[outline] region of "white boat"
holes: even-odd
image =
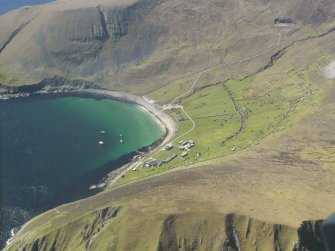
[[[104,145],[104,142],[102,141],[97,142],[101,145]]]
[[[97,185],[97,188],[101,188],[105,187],[106,184],[105,183],[101,183]]]
[[[91,185],[89,189],[92,190],[97,188],[97,186],[95,185]]]
[[[100,134],[106,134],[106,131],[102,130],[101,129]]]
[[[123,140],[121,138],[120,143],[123,143]]]
[[[120,137],[123,137],[122,133],[121,135],[120,133]]]

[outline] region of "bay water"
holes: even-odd
[[[34,216],[58,205],[92,195],[94,191],[89,190],[90,184],[95,184],[110,171],[122,165],[135,150],[151,145],[164,135],[164,131],[148,112],[135,105],[108,99],[101,99],[77,97],[51,97],[38,96],[28,98],[0,101],[0,205],[1,209],[0,220],[1,244],[3,245],[8,237],[12,228],[20,226]]]

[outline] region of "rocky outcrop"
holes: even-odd
[[[8,99],[13,98],[24,97],[29,96],[35,94],[70,93],[79,93],[84,90],[89,89],[102,89],[99,86],[89,81],[81,80],[69,80],[65,78],[56,76],[52,78],[47,78],[36,84],[14,87],[3,85],[0,84],[0,99]]]
[[[321,250],[319,251],[325,250],[325,246],[322,239],[321,231],[321,227],[322,221],[321,220],[317,221],[304,221],[298,231],[299,235],[299,242],[296,248],[297,251],[314,250]]]
[[[321,240],[320,227],[321,221],[305,221],[298,230],[288,226],[264,222],[243,216],[232,214],[218,216],[214,215],[215,220],[205,217],[188,214],[184,215],[168,215],[163,222],[157,251],[174,250],[183,250],[187,251],[192,250],[232,250],[236,251],[245,250],[272,250],[277,251],[281,250],[300,251],[322,251],[325,247]],[[183,224],[191,221],[194,223],[189,225]]]
[[[207,215],[195,213],[187,213],[185,214],[179,214],[169,215],[162,219],[160,233],[156,249],[152,245],[151,250],[164,251],[170,251],[181,250],[188,251],[203,250],[246,251],[250,250],[279,251],[320,251],[324,250],[324,246],[321,240],[319,229],[320,221],[315,222],[313,221],[304,222],[300,228],[296,229],[288,226],[259,221],[248,217],[234,214],[222,215],[217,214]],[[92,245],[99,248],[100,235],[107,232],[114,233],[108,237],[113,243],[114,250],[123,250],[117,240],[122,230],[115,228],[116,222],[112,219],[117,219],[121,208],[106,207],[90,214],[89,216],[82,217],[33,241],[22,246],[22,250],[68,250],[72,248],[76,248],[76,250],[90,250]],[[131,236],[132,229],[122,220],[124,232],[131,240],[136,242],[138,246],[137,250],[141,250],[143,240],[137,239],[141,236]],[[144,222],[138,230],[145,233],[152,227],[148,222]],[[135,220],[126,217],[126,221]],[[101,243],[101,250],[106,250]],[[150,238],[156,238],[151,235]]]
[[[97,235],[104,229],[105,225],[107,225],[109,220],[113,218],[117,217],[118,214],[120,210],[120,208],[107,207],[105,208],[100,210],[96,212],[96,217],[89,223],[87,223],[81,233],[82,239],[84,243],[85,241],[85,247],[88,248],[95,237]]]
[[[81,247],[82,250],[88,249],[91,243],[97,235],[101,232],[111,219],[117,217],[121,209],[122,208],[106,207],[89,214],[89,217],[85,218],[80,218],[75,221],[70,223],[67,225],[54,230],[39,238],[38,238],[30,243],[23,244],[19,243],[23,246],[15,245],[21,250],[27,251],[29,250],[33,251],[48,250],[69,250],[71,243],[75,242],[76,248]],[[75,240],[72,238],[77,238]]]

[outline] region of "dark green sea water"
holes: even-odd
[[[96,183],[109,171],[118,167],[123,162],[119,158],[145,146],[150,145],[163,136],[163,131],[150,115],[135,105],[105,99],[99,100],[91,98],[69,97],[48,98],[44,97],[36,97],[34,98],[20,99],[0,102],[0,168],[1,244],[6,240],[11,229],[22,224],[32,217],[57,205],[90,195],[93,192],[88,190],[89,184]],[[104,145],[97,144],[99,140],[104,141]],[[100,130],[105,130],[107,134],[101,134]],[[120,143],[122,133],[123,144]]]

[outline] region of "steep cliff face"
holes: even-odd
[[[187,251],[194,250],[218,250],[233,251],[246,250],[303,251],[323,250],[323,245],[320,239],[319,222],[304,222],[300,228],[296,229],[292,227],[264,222],[247,217],[233,214],[226,215],[213,213],[198,213],[194,212],[166,215],[151,214],[149,218],[147,213],[138,213],[130,212],[125,208],[106,207],[83,216],[60,227],[51,228],[50,232],[45,232],[25,242],[25,238],[17,238],[10,247],[9,251],[17,248],[21,250],[147,250],[168,251],[183,250]]]
[[[112,207],[107,207],[97,211],[80,218],[63,226],[54,229],[48,233],[34,240],[30,243],[17,242],[13,247],[18,248],[22,250],[33,250],[31,251],[40,250],[87,250],[90,246],[96,235],[98,235],[109,223],[113,218],[117,217],[120,209]]]
[[[162,229],[157,250],[161,251],[166,250],[247,250],[292,250],[296,251],[309,250],[324,250],[319,228],[321,222],[311,222],[313,221],[304,222],[298,230],[288,226],[268,223],[249,218],[249,217],[232,214],[227,215],[211,216],[202,218],[197,215],[173,215],[166,217],[162,225]],[[190,220],[194,224],[189,225]]]
[[[303,250],[301,251],[308,250],[325,250],[325,248],[324,244],[322,240],[321,231],[320,226],[321,228],[322,221],[304,221],[298,231],[299,235],[299,243],[297,247],[297,250]]]

